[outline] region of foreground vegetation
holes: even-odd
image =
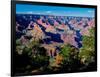
[[[16,49],[15,56],[16,60],[15,64],[16,62],[16,67],[15,71],[18,73],[27,73],[25,74],[29,73],[36,74],[47,73],[68,72],[72,72],[88,70],[94,69],[93,68],[96,62],[95,61],[96,52],[95,51],[95,43],[94,28],[90,30],[90,36],[83,36],[82,39],[82,47],[79,49],[75,47],[68,44],[67,45],[63,45],[59,46],[60,50],[57,54],[53,57],[48,56],[46,52],[48,51],[43,47],[41,47],[42,40],[41,39],[35,40],[30,39],[32,40],[30,40],[28,39],[29,42],[27,42],[24,44],[22,44],[18,38],[16,41]]]

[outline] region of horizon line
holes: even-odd
[[[77,17],[86,17],[95,18],[91,16],[76,16],[72,15],[74,16],[68,15],[61,15],[49,14],[44,14],[40,13],[42,14],[38,13],[29,13],[25,12],[27,13],[23,12],[18,12],[15,14],[28,14],[33,15],[31,14],[41,15],[45,15],[58,16],[64,16]]]

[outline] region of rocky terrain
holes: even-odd
[[[94,54],[94,50],[92,49],[91,48],[94,48],[94,34],[93,36],[95,25],[95,19],[91,17],[82,17],[64,16],[59,16],[47,15],[43,15],[25,14],[16,14],[16,48],[16,52],[18,55],[22,55],[25,53],[27,53],[30,57],[31,58],[33,63],[35,62],[36,58],[35,60],[36,57],[48,56],[49,57],[48,61],[49,63],[48,69],[55,68],[54,71],[56,71],[60,69],[62,69],[61,64],[62,66],[66,66],[67,65],[62,65],[63,61],[66,60],[68,60],[64,62],[66,63],[64,64],[68,63],[67,61],[69,61],[71,56],[72,56],[72,59],[71,59],[73,62],[77,59],[75,58],[79,58],[78,61],[80,59],[80,63],[83,62],[83,66],[85,64],[86,66],[85,61],[87,60],[87,56],[84,55],[80,53],[83,52],[84,48],[84,46],[89,46],[85,44],[88,42],[85,42],[85,38],[91,38],[90,43],[92,44],[89,44],[91,52],[93,51]],[[94,56],[90,56],[89,60],[92,59],[93,59],[94,62]],[[42,70],[44,69],[42,68],[38,68],[40,70],[35,70],[38,72]],[[44,68],[44,65],[48,63],[43,63],[45,64],[41,66],[41,67],[43,66]],[[90,30],[93,30],[92,33],[93,31],[92,35]],[[46,61],[48,59],[44,57]],[[88,52],[88,50],[86,51],[85,49],[85,52]],[[31,72],[34,73],[34,70]],[[43,62],[45,62],[44,59]],[[71,70],[71,68],[68,69]],[[79,67],[78,71],[80,69]],[[81,57],[79,56],[81,55]],[[42,59],[41,57],[40,59]]]

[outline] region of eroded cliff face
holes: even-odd
[[[43,39],[44,43],[43,44],[47,43],[48,44],[53,44],[53,42],[60,43],[71,44],[71,45],[76,47],[78,48],[82,47],[82,36],[84,35],[88,36],[90,35],[89,30],[90,29],[93,27],[94,27],[95,23],[93,22],[95,22],[94,18],[84,17],[67,17],[67,16],[65,17],[61,16],[63,17],[57,16],[49,16],[49,15],[45,17],[44,15],[24,15],[26,14],[22,15],[18,14],[17,16],[16,14],[16,33],[18,38],[19,38],[23,35],[31,36],[35,39]]]

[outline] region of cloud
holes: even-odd
[[[37,14],[42,14],[38,12]]]
[[[34,14],[32,13],[34,12],[31,11],[27,12],[27,14]]]
[[[31,11],[27,12],[15,12],[18,14],[33,14],[33,12]]]
[[[43,14],[39,12],[30,11],[26,12],[16,12],[16,14]]]
[[[88,13],[94,13],[94,11],[90,10],[88,10]]]
[[[52,11],[46,11],[46,13],[52,13]]]

